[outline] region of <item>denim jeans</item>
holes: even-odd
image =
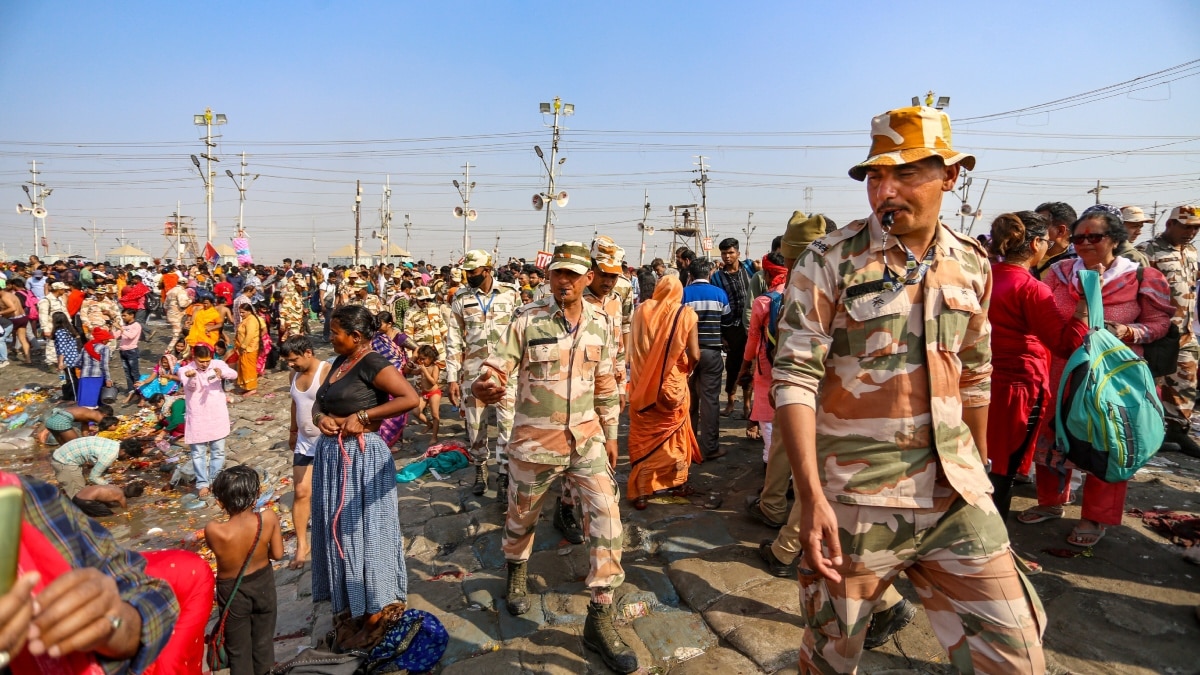
[[[189,447],[196,479],[196,485],[198,489],[204,489],[210,487],[212,481],[221,470],[225,460],[225,452],[226,438],[204,443],[189,444]]]
[[[5,326],[0,328],[0,362],[8,361],[7,341],[12,335],[13,327],[11,323],[9,323]]]
[[[136,348],[131,350],[119,350],[121,360],[127,383],[127,391],[132,391],[135,387],[137,382],[140,378],[139,361],[139,350]]]

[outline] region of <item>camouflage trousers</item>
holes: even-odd
[[[495,411],[497,431],[496,452],[497,467],[500,474],[508,474],[508,460],[505,451],[511,432],[515,399],[515,378],[513,378],[502,400],[498,404],[487,405],[479,401],[471,392],[469,383],[462,387],[463,399],[461,404],[464,415],[470,453],[475,464],[485,464],[490,458],[489,438],[490,412]]]
[[[1029,582],[1016,568],[1004,524],[993,508],[986,512],[954,495],[937,501],[937,508],[915,510],[830,503],[837,519],[843,556],[842,581],[836,584],[800,566],[801,607],[807,624],[800,659],[801,673],[856,673],[871,615],[882,593],[902,570],[916,589],[936,636],[948,653],[951,664],[962,673],[1044,673],[1045,667],[1041,637],[1046,622],[1041,603]]]
[[[1182,335],[1178,363],[1176,372],[1163,378],[1161,389],[1161,395],[1166,421],[1174,424],[1186,431],[1190,430],[1190,421],[1197,394],[1197,361],[1200,356],[1200,347],[1194,334],[1189,332]]]
[[[590,567],[586,580],[595,602],[612,602],[612,590],[624,581],[622,562],[623,529],[620,519],[617,487],[604,450],[603,439],[588,440],[585,447],[572,452],[569,465],[557,465],[529,463],[515,458],[509,458],[510,484],[508,510],[502,547],[506,560],[524,561],[529,559],[534,544],[534,531],[545,500],[555,479],[562,477],[580,498],[582,504],[583,528],[587,538]]]

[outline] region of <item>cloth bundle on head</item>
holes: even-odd
[[[807,217],[800,211],[795,211],[788,222],[787,227],[781,241],[781,254],[785,259],[794,261],[798,259],[811,243],[825,234],[826,226],[824,217],[820,214]]]
[[[769,254],[762,257],[762,266],[767,282],[767,288],[773,288],[780,284],[784,283],[789,269],[784,265],[778,265],[770,261]]]
[[[1115,206],[1108,204],[1096,204],[1085,209],[1080,215],[1081,218],[1088,215],[1100,212],[1106,213],[1115,217],[1119,220],[1123,220],[1123,214],[1121,209]]]
[[[96,349],[97,345],[111,341],[114,337],[109,331],[101,327],[92,329],[91,338],[85,345],[85,350],[93,359],[100,360],[101,356]]]

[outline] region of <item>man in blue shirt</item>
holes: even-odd
[[[708,281],[714,267],[712,261],[707,258],[697,258],[691,262],[688,275],[691,280],[683,290],[683,303],[693,309],[698,317],[697,330],[701,355],[699,361],[690,378],[692,424],[697,431],[697,440],[705,459],[717,459],[727,452],[718,447],[721,378],[724,368],[722,356],[722,323],[728,321],[731,312],[726,293]]]
[[[746,343],[753,297],[751,293],[751,277],[755,272],[752,261],[740,261],[739,242],[734,238],[726,238],[719,243],[722,265],[712,276],[711,283],[725,292],[728,301],[730,312],[722,324],[722,335],[728,355],[725,366],[726,381],[724,386],[728,404],[722,414],[731,415],[734,408],[734,395],[738,387],[742,386],[745,418],[749,420],[751,378],[745,378],[739,383],[739,377]]]

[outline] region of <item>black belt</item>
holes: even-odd
[[[721,346],[702,346],[699,348],[703,349],[712,350],[721,350],[724,348]]]

